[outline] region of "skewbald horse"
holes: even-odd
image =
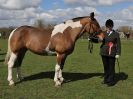
[[[62,75],[62,70],[67,56],[73,52],[76,40],[85,32],[87,32],[90,34],[92,34],[96,32],[99,32],[101,29],[98,22],[97,21],[94,17],[94,13],[93,12],[89,15],[91,16],[80,17],[69,20],[63,23],[59,24],[54,27],[54,29],[47,31],[49,30],[41,30],[37,28],[29,26],[23,26],[19,27],[11,32],[11,33],[8,40],[8,49],[5,61],[8,65],[8,76],[7,80],[9,81],[9,85],[14,85],[14,83],[12,75],[12,68],[15,66],[17,69],[17,78],[21,80],[22,78],[21,73],[21,69],[20,69],[22,61],[27,50],[29,50],[36,54],[43,55],[47,54],[45,53],[50,53],[55,52],[56,54],[55,77],[54,75],[54,78],[55,86],[60,86],[63,82],[64,79]]]

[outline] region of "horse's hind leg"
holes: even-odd
[[[20,80],[24,79],[23,78],[21,71],[21,65],[26,52],[26,49],[22,50],[21,50],[18,55],[17,61],[16,65],[17,63],[17,68],[16,66],[17,72],[17,78]]]
[[[7,80],[9,81],[9,85],[14,85],[13,77],[12,76],[12,71],[14,70],[12,70],[14,65],[17,58],[17,54],[16,54],[12,52],[8,63],[8,76]]]

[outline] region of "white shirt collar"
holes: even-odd
[[[113,30],[109,32],[108,36],[110,36],[112,34]]]

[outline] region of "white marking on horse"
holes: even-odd
[[[51,37],[56,34],[60,32],[61,33],[63,33],[66,28],[70,26],[70,27],[74,28],[78,27],[82,27],[82,23],[81,25],[80,21],[73,22],[73,20],[69,20],[64,23],[59,24],[55,26],[53,32],[52,30],[52,34]]]
[[[58,79],[59,74],[60,66],[59,64],[56,64],[55,69],[55,74],[54,81],[56,82]]]
[[[52,32],[51,36],[52,38],[55,34],[59,33],[63,33],[66,28],[70,26],[70,27],[74,28],[78,27],[82,27],[82,23],[81,25],[80,21],[73,22],[73,20],[68,20],[64,23],[62,23],[55,26]],[[45,49],[46,52],[51,53],[53,52],[50,52],[49,48],[50,44],[50,40],[46,48]]]
[[[13,53],[11,53],[11,56],[8,63],[8,76],[7,80],[9,81],[9,85],[13,85],[14,83],[14,82],[12,78],[12,69],[17,58],[17,55]]]
[[[58,78],[59,78],[60,65],[58,64],[56,64],[55,69],[55,74],[54,78],[55,86],[57,86],[61,85],[62,81],[61,83]]]

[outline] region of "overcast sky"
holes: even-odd
[[[0,27],[16,26],[27,25],[33,25],[34,21],[41,18],[42,19],[46,21],[44,22],[55,23],[59,23],[72,18],[75,17],[84,16],[89,15],[90,12],[94,12],[96,13],[96,17],[99,22],[101,26],[103,26],[106,20],[110,18],[114,20],[115,24],[115,27],[128,25],[129,26],[133,26],[133,0],[0,0]]]

